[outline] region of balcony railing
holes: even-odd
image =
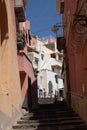
[[[24,36],[23,32],[19,31],[18,33],[17,31],[17,44],[18,50],[23,50],[26,43],[25,40],[25,34]]]
[[[15,10],[16,18],[18,21],[19,22],[24,22],[26,20],[25,9],[24,0],[14,0],[15,2]]]

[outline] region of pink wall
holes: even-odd
[[[63,15],[63,20],[65,23],[66,21],[67,25],[65,29],[64,30],[64,35],[66,38],[66,43],[68,55],[69,64],[69,68],[70,82],[71,90],[72,92],[76,92],[80,94],[84,94],[83,93],[82,87],[84,83],[85,87],[85,93],[87,96],[87,86],[86,88],[87,84],[87,59],[86,61],[87,57],[87,44],[85,44],[85,47],[82,52],[80,52],[76,53],[74,49],[74,47],[72,47],[73,42],[75,46],[77,44],[75,43],[74,42],[74,38],[73,36],[71,41],[71,38],[72,30],[71,28],[74,18],[77,5],[77,0],[72,1],[74,0],[69,1],[71,0],[65,0],[65,11]],[[69,22],[72,23],[69,25],[71,25],[69,29],[70,29],[69,33],[68,34],[68,38],[67,36],[67,32],[66,34],[68,27],[69,23],[68,24],[67,22],[68,17],[68,11],[69,13],[70,11],[69,16],[70,21],[68,21]],[[83,43],[78,43],[81,44]]]
[[[20,22],[19,25],[19,29],[22,30],[23,30],[23,24],[25,26],[24,30],[25,28],[25,32],[26,30],[30,30],[30,23],[27,19],[25,22]]]
[[[24,53],[20,53],[18,56],[19,66],[20,75],[21,81],[22,95],[22,99],[26,99],[27,102],[28,100],[28,92],[27,94],[28,90],[28,76],[30,78],[31,82],[31,90],[32,100],[32,104],[33,106],[31,107],[36,107],[37,103],[37,81],[35,75],[34,77],[34,73],[33,68],[31,63],[27,58]],[[27,105],[26,107],[28,107]]]
[[[32,36],[30,43],[31,46],[33,46],[37,45],[37,38],[35,38]]]
[[[25,22],[21,22],[19,23],[19,30],[22,31],[24,34],[25,35],[26,46],[24,48],[24,52],[27,53],[27,46],[29,46],[30,45],[30,40],[32,40],[30,38],[31,37],[31,34],[30,34],[30,21],[27,20]],[[30,37],[29,36],[30,36]]]
[[[19,7],[23,5],[23,0],[19,0],[17,1],[18,3],[17,7],[18,5]],[[24,3],[26,7],[26,0],[24,0]]]
[[[20,75],[21,84],[22,94],[22,107],[24,107],[28,109],[28,103],[32,97],[32,107],[36,107],[37,103],[37,81],[35,75],[34,77],[34,73],[33,69],[32,64],[29,60],[26,55],[27,53],[27,48],[30,44],[30,40],[32,41],[29,36],[30,32],[30,23],[27,19],[25,22],[20,22],[19,25],[19,30],[21,30],[25,35],[26,36],[25,39],[26,44],[23,50],[20,50],[18,54],[19,69]],[[31,91],[27,88],[30,88],[31,87]],[[30,96],[31,94],[31,98]]]
[[[48,43],[56,43],[54,42],[57,41],[52,38],[48,38]]]

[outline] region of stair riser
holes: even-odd
[[[73,110],[64,103],[66,102],[58,102],[57,104],[49,105],[51,104],[47,105],[39,105],[39,106],[38,110],[35,110],[31,113],[27,113],[20,118],[20,119],[14,127],[13,125],[13,129],[18,130],[87,130],[87,126]]]

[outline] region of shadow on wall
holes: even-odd
[[[37,106],[37,102],[39,101],[37,100],[38,98],[37,98],[37,80],[34,81],[33,84],[31,84],[31,78],[28,76],[28,80],[27,81],[28,81],[28,83],[27,86],[23,86],[24,83],[25,82],[25,77],[26,77],[26,75],[21,75],[20,77],[21,77],[22,80],[21,80],[21,90],[23,88],[22,92],[23,96],[22,99],[23,101],[22,101],[22,109],[24,109],[28,111],[28,110],[30,111],[31,109],[34,109]],[[25,92],[23,91],[24,89],[26,87],[26,91]],[[24,88],[23,87],[24,87]]]
[[[31,83],[31,79],[28,75],[28,91],[27,92],[28,98],[27,102],[28,100],[28,108],[31,109],[32,107],[32,93],[31,86],[32,88]]]
[[[8,39],[8,23],[7,10],[5,1],[3,1],[0,5],[0,19],[1,17],[0,24],[0,31],[1,35],[0,33],[1,37],[1,46],[3,42],[5,39]]]
[[[26,73],[24,73],[20,72],[20,77],[21,81],[20,79],[21,87],[22,90],[23,85],[26,75]]]
[[[37,93],[38,89],[37,84],[37,79],[35,79],[33,83],[31,88],[33,89],[31,89],[32,95],[32,109],[36,109],[38,106],[38,91]]]

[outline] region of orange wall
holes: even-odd
[[[18,66],[17,55],[17,51],[15,35],[15,27],[14,29],[15,24],[14,19],[12,13],[14,12],[14,8],[12,2],[11,4],[10,0],[5,0],[7,1],[3,1],[2,5],[0,2],[0,16],[2,19],[0,21],[0,38],[1,36],[0,43],[0,104],[3,104],[1,105],[0,106],[0,111],[1,111],[8,116],[12,116],[12,111],[13,107],[17,109],[18,111],[20,110],[21,100],[20,82],[19,75]]]

